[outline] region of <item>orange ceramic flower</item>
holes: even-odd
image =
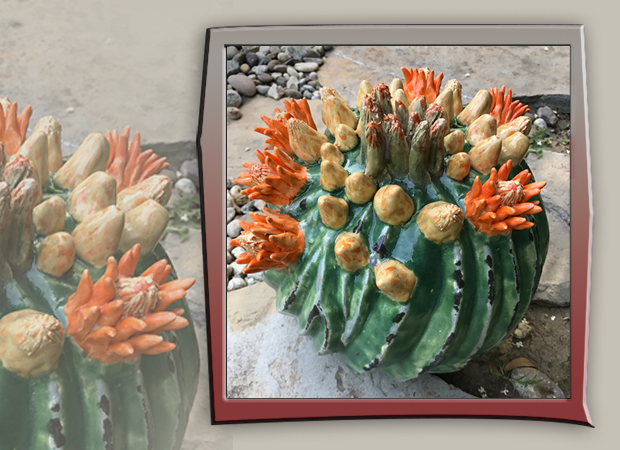
[[[258,127],[254,130],[267,136],[265,149],[274,149],[278,148],[293,157],[294,153],[289,144],[289,134],[287,128],[287,123],[290,118],[295,118],[301,120],[315,130],[317,129],[312,117],[309,105],[306,99],[304,98],[297,103],[293,98],[290,102],[284,99],[285,111],[275,108],[276,116],[272,119],[266,116],[261,116],[261,118],[267,125],[267,127]]]
[[[511,180],[507,180],[513,162],[509,160],[497,171],[493,167],[489,178],[483,186],[477,176],[471,189],[466,195],[464,201],[466,209],[465,215],[480,232],[490,235],[509,233],[512,229],[519,230],[533,227],[533,223],[526,220],[523,216],[535,214],[542,211],[538,201],[528,202],[531,197],[540,193],[546,182],[537,182],[527,185],[532,175],[527,169],[521,172]]]
[[[275,205],[287,205],[297,194],[307,179],[307,169],[303,166],[294,162],[286,153],[277,148],[273,154],[267,151],[256,150],[256,154],[261,163],[242,163],[247,170],[241,173],[238,179],[233,180],[234,183],[250,186],[241,193],[252,199],[259,199]]]
[[[12,102],[6,97],[0,99],[0,144],[2,144],[7,155],[11,156],[17,152],[24,141],[30,118],[32,114],[32,109],[30,105],[26,106],[19,116],[17,114],[18,107],[17,102]]]
[[[134,360],[142,354],[157,354],[173,350],[176,344],[164,340],[157,334],[163,331],[180,329],[188,325],[188,321],[182,317],[183,309],[164,310],[170,305],[185,296],[187,291],[194,283],[194,279],[188,278],[175,280],[164,284],[172,268],[164,258],[154,264],[139,276],[134,278],[133,274],[141,252],[139,243],[125,253],[118,264],[113,256],[108,259],[106,273],[93,285],[89,271],[85,270],[75,293],[70,296],[65,307],[65,313],[67,317],[67,334],[72,336],[88,357],[103,363],[110,363]]]
[[[116,130],[106,133],[105,136],[109,142],[110,146],[110,152],[106,168],[106,172],[114,177],[117,183],[117,193],[126,188],[137,184],[147,178],[160,172],[169,165],[164,157],[159,158],[151,149],[141,152],[140,145],[140,133],[136,132],[133,140],[129,146],[130,127],[125,127],[120,136]]]
[[[264,215],[251,212],[250,215],[254,222],[240,222],[241,227],[245,230],[240,237],[230,241],[231,245],[243,247],[246,251],[235,261],[239,264],[248,264],[243,272],[247,274],[259,272],[271,269],[281,269],[292,262],[303,252],[305,244],[303,229],[299,228],[299,222],[287,215],[277,213],[264,206],[263,210]]]
[[[496,118],[498,127],[524,114],[529,111],[529,108],[518,101],[512,101],[512,92],[509,88],[506,96],[504,96],[506,87],[502,86],[499,91],[495,88],[489,90],[493,100],[490,114]]]
[[[401,69],[405,78],[404,89],[409,101],[412,102],[419,96],[424,96],[428,104],[434,102],[439,93],[442,80],[443,80],[443,74],[441,71],[435,79],[434,74],[434,70],[429,70],[428,68],[416,69],[406,68],[402,67]]]

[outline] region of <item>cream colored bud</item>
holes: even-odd
[[[404,87],[402,79],[398,78],[394,78],[391,82],[389,86],[389,90],[391,95],[394,96],[396,91],[400,90],[404,91]]]
[[[345,158],[342,152],[334,145],[328,142],[322,145],[320,150],[322,161],[330,161],[337,164],[342,165],[344,162]]]
[[[69,196],[68,201],[68,207],[69,213],[77,222],[81,222],[91,215],[103,209],[116,203],[116,189],[117,185],[114,177],[102,171],[97,171],[76,186]]]
[[[322,145],[328,141],[327,137],[323,134],[319,133],[304,122],[295,118],[290,118],[287,123],[287,128],[289,135],[289,141],[291,148],[296,155],[305,162],[309,164],[317,162],[320,158],[320,150]]]
[[[463,152],[454,154],[450,157],[446,171],[446,175],[451,178],[456,180],[461,181],[469,174],[471,167],[470,158],[468,154]]]
[[[372,200],[377,190],[376,182],[369,176],[362,172],[354,172],[345,179],[345,190],[347,198],[356,204],[364,204]]]
[[[453,124],[452,123],[454,119],[453,102],[453,92],[450,88],[446,87],[435,100],[435,103],[441,106],[444,110],[449,124]]]
[[[470,150],[469,155],[472,168],[484,175],[488,175],[497,164],[502,146],[502,141],[496,136],[491,136],[474,147]]]
[[[50,235],[43,239],[39,246],[36,264],[38,270],[56,277],[60,277],[66,273],[73,265],[75,256],[75,245],[72,235],[66,232],[61,231]]]
[[[397,111],[396,102],[397,101],[399,101],[404,104],[405,108],[409,110],[411,105],[406,95],[405,91],[401,88],[401,89],[396,90],[392,95],[391,103],[394,111]]]
[[[66,189],[72,189],[96,171],[105,171],[110,151],[109,143],[102,133],[91,133],[84,141],[76,151],[69,159],[56,173],[54,180],[59,187]]]
[[[334,229],[338,229],[343,227],[347,223],[348,219],[349,207],[347,202],[343,199],[331,196],[320,196],[317,202],[320,215],[323,222],[327,227]]]
[[[137,184],[124,189],[117,195],[117,205],[125,212],[127,212],[149,199],[154,200],[165,206],[170,198],[172,191],[172,181],[167,176],[161,175],[154,175]]]
[[[412,270],[409,269],[397,260],[390,260],[380,264],[375,268],[376,286],[380,290],[391,300],[397,302],[405,302],[410,298],[417,282],[417,278]]]
[[[457,240],[463,227],[464,215],[462,211],[457,205],[441,201],[427,204],[420,212],[417,217],[417,223],[421,231],[427,239],[438,244],[444,244]]]
[[[357,122],[357,118],[346,102],[342,98],[335,90],[325,85],[320,91],[321,95],[321,103],[322,119],[325,124],[332,135],[335,135],[338,125],[343,124],[347,125],[352,129],[356,129]]]
[[[0,360],[5,369],[15,373],[24,378],[47,374],[55,370],[64,347],[65,334],[61,323],[54,316],[29,309],[22,309],[8,314],[0,319]]]
[[[46,236],[63,230],[66,216],[66,206],[65,201],[60,197],[54,196],[36,206],[33,211],[33,220],[37,234]]]
[[[118,248],[123,230],[125,218],[125,215],[121,209],[114,204],[90,216],[77,226],[72,233],[74,240],[76,251],[78,257],[96,268],[101,268],[105,266],[108,258],[114,254]]]
[[[512,167],[515,167],[520,164],[523,159],[526,155],[530,144],[529,138],[524,134],[518,131],[503,139],[498,164],[502,165],[509,160],[512,160]]]
[[[465,125],[469,125],[480,116],[490,113],[492,104],[492,97],[488,90],[480,90],[473,99],[463,110],[457,117],[458,122]]]
[[[334,191],[343,187],[347,176],[346,170],[338,164],[328,161],[322,161],[320,168],[321,173],[320,180],[321,186],[328,191]]]
[[[497,130],[497,134],[500,139],[503,139],[507,137],[516,132],[522,133],[527,136],[531,130],[532,122],[530,118],[526,116],[520,116],[510,122],[500,126]]]
[[[399,225],[403,224],[409,220],[413,214],[415,209],[413,201],[409,195],[398,185],[386,185],[378,190],[374,197],[373,204],[375,211],[380,220],[391,225]]]
[[[124,227],[119,246],[122,252],[126,252],[132,248],[135,244],[141,244],[141,255],[146,255],[154,249],[165,230],[169,220],[168,212],[166,208],[153,200],[147,200],[140,205],[126,213]]]
[[[338,149],[342,152],[346,152],[355,148],[358,142],[358,137],[356,131],[345,124],[342,124],[337,127],[335,135],[335,144]]]
[[[360,109],[363,102],[363,99],[364,95],[371,94],[372,92],[373,87],[368,81],[364,80],[360,83],[356,104],[356,109]]]
[[[20,146],[19,154],[27,158],[33,165],[38,174],[38,178],[37,180],[43,188],[46,185],[49,179],[48,156],[48,146],[46,134],[40,130],[35,130],[27,140]]]
[[[446,153],[452,155],[461,152],[463,152],[465,140],[465,133],[461,130],[456,130],[451,133],[445,136],[444,141],[444,146]]]
[[[61,126],[57,119],[52,116],[47,116],[40,119],[37,123],[34,130],[35,132],[39,130],[43,131],[47,137],[47,156],[48,168],[50,172],[55,172],[61,167],[63,163],[61,139]]]
[[[467,129],[466,138],[470,145],[474,146],[497,133],[497,120],[491,114],[484,114],[471,123],[471,124]]]
[[[455,115],[461,113],[463,109],[462,102],[462,86],[460,82],[455,79],[451,79],[446,84],[446,88],[452,89],[453,95],[453,112]]]
[[[352,272],[357,270],[367,265],[368,264],[369,256],[368,248],[360,235],[358,234],[347,232],[342,232],[337,236],[335,243],[335,255],[337,263],[345,270]]]

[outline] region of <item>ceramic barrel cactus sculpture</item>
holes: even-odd
[[[108,449],[180,449],[197,387],[199,363],[196,337],[184,296],[195,280],[178,279],[163,248],[157,243],[165,229],[168,218],[165,204],[170,196],[172,181],[158,174],[167,164],[150,150],[141,151],[138,132],[129,145],[129,127],[121,133],[91,134],[65,163],[60,148],[60,126],[52,116],[41,119],[30,137],[26,138],[30,107],[17,117],[17,105],[3,98],[0,110],[0,363],[0,449]]]
[[[537,287],[548,246],[548,225],[539,193],[545,182],[534,182],[523,158],[527,151],[530,120],[523,116],[528,108],[512,100],[510,90],[481,91],[463,108],[460,82],[451,79],[441,90],[442,75],[426,69],[403,69],[404,79],[394,79],[390,85],[361,83],[356,106],[352,108],[329,86],[321,91],[322,119],[328,129],[324,136],[318,132],[306,100],[285,102],[285,110],[276,109],[275,118],[262,117],[268,127],[256,129],[268,137],[265,151],[255,151],[260,162],[243,164],[247,169],[236,182],[247,185],[246,195],[272,204],[260,213],[250,213],[254,222],[242,222],[243,234],[231,242],[246,249],[236,262],[246,264],[245,273],[266,270],[264,280],[277,291],[277,310],[297,317],[301,333],[311,336],[319,353],[341,352],[353,371],[380,370],[396,380],[411,379],[425,372],[448,372],[460,369],[471,359],[498,345],[512,332],[522,318]]]

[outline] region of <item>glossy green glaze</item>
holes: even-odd
[[[296,261],[282,270],[270,270],[264,273],[264,280],[277,291],[277,310],[296,316],[302,333],[311,336],[319,353],[342,352],[349,366],[356,371],[380,370],[394,379],[411,379],[425,372],[448,372],[458,370],[472,358],[500,344],[515,328],[523,316],[537,287],[548,247],[549,231],[541,196],[532,198],[540,201],[544,211],[526,218],[536,224],[533,228],[490,237],[478,231],[466,219],[458,241],[440,246],[426,239],[416,223],[417,215],[424,206],[437,200],[458,205],[464,211],[464,199],[478,173],[473,171],[461,182],[442,175],[421,189],[406,180],[389,182],[400,185],[414,200],[415,214],[403,226],[391,226],[379,220],[374,211],[372,201],[361,206],[349,201],[349,220],[342,229],[332,230],[323,224],[316,206],[318,197],[328,195],[346,199],[345,189],[329,193],[320,186],[320,163],[308,166],[309,177],[306,185],[292,202],[279,210],[295,218],[305,231],[305,250]],[[417,275],[417,284],[409,300],[402,303],[392,301],[376,287],[374,266],[389,259],[396,259]],[[369,265],[351,273],[339,268],[334,255],[335,238],[343,231],[360,233],[371,252]],[[365,167],[357,162],[360,150],[359,146],[345,154],[344,168],[350,173],[364,171]],[[512,170],[510,177],[527,168],[527,164],[523,162]],[[483,184],[489,176],[480,176]],[[379,188],[388,182],[378,184]]]
[[[71,337],[67,336],[57,370],[47,375],[30,379],[24,379],[0,366],[0,449],[39,450],[53,449],[74,450],[148,450],[168,450],[180,448],[197,388],[199,368],[198,346],[186,298],[174,303],[173,308],[183,308],[190,325],[177,331],[162,332],[163,339],[178,344],[173,351],[157,355],[143,355],[135,362],[104,364],[85,357]],[[75,291],[83,270],[88,268],[94,281],[103,274],[104,269],[94,269],[76,260],[72,269],[59,279],[38,271],[34,265],[26,272],[11,271],[0,257],[0,317],[13,311],[28,308],[54,315],[66,329],[64,307],[68,297]],[[162,247],[158,245],[152,253],[142,256],[135,271],[139,274],[162,257],[170,262]],[[68,218],[65,230],[70,231],[74,225]],[[178,278],[173,269],[168,281]],[[117,260],[123,255],[119,251]]]

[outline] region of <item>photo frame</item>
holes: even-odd
[[[207,31],[200,120],[197,140],[201,172],[206,286],[212,424],[296,420],[318,420],[364,418],[430,417],[474,417],[531,419],[567,422],[591,426],[586,400],[587,349],[592,219],[591,183],[585,76],[584,34],[582,25],[560,26],[312,26],[215,28]],[[569,399],[360,399],[230,399],[226,397],[226,306],[225,242],[226,126],[225,113],[226,45],[267,44],[295,45],[369,45],[378,46],[401,45],[527,45],[570,46],[571,119],[570,188],[571,219],[570,239],[571,257],[570,274],[571,320],[570,326],[571,394]]]

